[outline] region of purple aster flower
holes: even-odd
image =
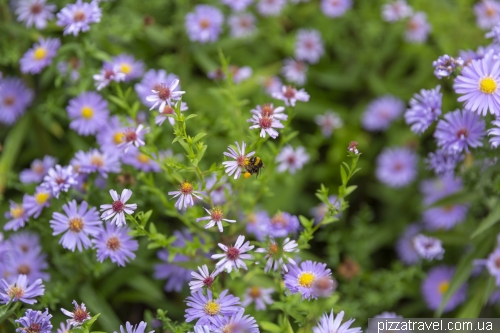
[[[61,167],[60,165],[57,165],[53,168],[49,169],[48,173],[44,178],[44,182],[40,185],[46,188],[51,191],[51,195],[58,199],[60,192],[66,192],[72,187],[78,184],[76,177],[77,175],[72,166]]]
[[[377,177],[381,182],[390,187],[397,188],[406,186],[414,180],[417,174],[417,169],[418,157],[416,153],[407,148],[385,148],[377,158],[377,167],[375,172]]]
[[[88,236],[97,236],[102,229],[98,228],[102,225],[99,215],[95,207],[89,208],[88,202],[82,201],[79,208],[76,201],[74,200],[62,206],[65,213],[65,215],[58,212],[53,213],[53,218],[50,222],[51,228],[54,230],[53,235],[58,235],[64,233],[59,242],[65,248],[74,252],[76,247],[80,252],[84,249],[91,247],[92,243]]]
[[[326,138],[330,137],[335,129],[341,128],[344,124],[342,118],[336,113],[328,110],[322,115],[316,115],[314,119],[316,124],[321,128],[322,135]]]
[[[85,32],[90,29],[90,24],[100,22],[102,13],[97,1],[92,1],[89,3],[78,0],[73,4],[69,4],[60,11],[57,15],[57,26],[64,26],[64,35],[71,34],[77,36],[80,31]]]
[[[146,172],[160,172],[161,168],[157,162],[145,154],[139,151],[136,147],[132,147],[132,149],[125,155],[122,158],[123,163],[130,165],[139,170]]]
[[[279,77],[275,76],[273,76],[262,79],[262,84],[265,89],[267,94],[272,96],[273,93],[278,93],[280,92],[283,85],[282,82]]]
[[[233,81],[236,85],[247,79],[251,77],[253,71],[252,70],[249,66],[245,66],[241,67],[233,65],[228,65],[228,69],[231,73]]]
[[[485,265],[490,274],[496,279],[496,285],[499,286],[500,284],[500,247],[498,247],[489,255],[487,259],[475,260],[475,264],[478,265]]]
[[[291,233],[295,233],[299,230],[300,224],[299,220],[296,215],[292,215],[286,212],[277,212],[272,218],[267,220],[269,224],[267,228],[269,235],[275,237],[287,237]]]
[[[490,144],[492,148],[497,148],[500,144],[500,118],[498,118],[490,123],[494,126],[486,132],[489,134],[487,135],[492,137],[489,140]]]
[[[169,74],[164,70],[157,70],[151,69],[145,73],[141,82],[135,85],[135,90],[144,105],[151,107],[154,103],[148,101],[147,97],[151,95],[151,90],[159,91],[162,84],[169,86],[176,80],[178,80],[178,76],[174,74]],[[180,89],[180,85],[176,88]]]
[[[50,275],[43,271],[48,268],[48,265],[45,254],[41,252],[39,243],[30,247],[26,247],[25,251],[17,249],[21,244],[16,244],[10,239],[9,244],[10,251],[1,263],[0,273],[4,276],[6,276],[7,281],[11,283],[15,282],[18,275],[22,274],[27,276],[28,283],[32,283],[38,279],[49,280]],[[24,236],[22,233],[20,236]],[[27,239],[29,238],[25,237],[23,238]]]
[[[246,231],[251,234],[255,236],[258,241],[264,241],[266,237],[269,233],[270,223],[270,218],[267,212],[263,211],[260,211],[255,213],[249,214],[246,218],[247,222],[246,227]]]
[[[215,317],[212,321],[212,332],[217,333],[229,333],[227,332],[235,333],[239,332],[250,333],[259,333],[259,329],[255,319],[248,315],[244,315],[245,309],[241,308],[237,313],[232,315],[233,316]]]
[[[232,295],[228,295],[228,290],[222,291],[217,299],[214,299],[210,290],[208,290],[205,296],[201,290],[196,291],[198,292],[193,292],[192,295],[186,298],[187,307],[185,317],[187,323],[197,319],[196,325],[210,325],[215,319],[219,319],[236,314],[241,309],[239,298]]]
[[[460,68],[464,66],[464,61],[460,57],[456,59],[446,54],[441,56],[432,64],[435,69],[433,74],[439,79],[444,77],[448,77],[454,72],[456,68]]]
[[[117,56],[111,58],[111,62],[105,62],[103,67],[107,70],[113,70],[117,65],[120,73],[125,74],[124,81],[129,81],[140,78],[144,72],[144,63],[141,61],[135,60],[135,58],[131,55],[123,53]]]
[[[246,289],[245,295],[241,305],[246,309],[251,303],[255,303],[255,309],[259,311],[260,310],[266,310],[266,304],[273,304],[274,302],[271,296],[271,294],[275,292],[274,288],[262,288],[255,286]]]
[[[192,271],[191,274],[192,280],[189,284],[192,293],[204,287],[211,288],[216,276],[217,276],[220,271],[216,270],[211,273],[210,274],[207,265],[203,265],[202,267],[198,267],[199,273]]]
[[[159,114],[155,117],[155,122],[159,127],[163,124],[166,119],[168,119],[170,124],[173,126],[175,124],[175,120],[174,117],[168,115],[175,115],[176,113],[173,107],[168,105],[164,106],[163,110],[160,110]],[[181,102],[180,109],[179,107],[180,112],[183,112],[189,109],[185,102]]]
[[[102,151],[108,153],[112,154],[116,154],[120,153],[120,149],[118,147],[124,140],[124,134],[126,127],[121,124],[119,119],[117,116],[113,116],[108,119],[106,123],[98,132],[96,137],[97,141],[100,146]]]
[[[414,133],[418,134],[422,133],[441,115],[442,99],[442,95],[439,84],[435,89],[429,90],[422,89],[419,94],[415,94],[410,101],[410,107],[404,114],[406,122]]]
[[[54,19],[54,14],[53,14],[57,7],[53,4],[46,3],[46,0],[21,0],[16,3],[16,7],[15,12],[17,16],[17,20],[25,23],[25,25],[29,28],[33,26],[40,30],[45,28],[47,25],[47,21]]]
[[[169,252],[165,250],[162,250],[157,253],[158,258],[164,262],[164,263],[154,265],[154,275],[155,279],[167,279],[166,283],[164,287],[165,291],[170,292],[175,291],[180,293],[186,282],[190,281],[193,271],[184,267],[177,265],[171,262],[187,262],[191,260],[189,257],[183,255],[177,254],[173,257],[173,260],[169,260]],[[180,237],[172,245],[181,247],[185,246],[185,240],[182,235],[177,231],[173,234]]]
[[[276,157],[276,162],[279,164],[276,171],[281,172],[289,171],[291,174],[295,174],[297,171],[302,169],[305,163],[309,161],[310,157],[307,153],[304,147],[300,146],[295,149],[290,145],[286,145],[288,146],[283,147]]]
[[[267,272],[271,270],[271,268],[276,272],[280,267],[284,272],[288,272],[288,268],[286,265],[285,260],[293,265],[297,265],[295,261],[285,253],[294,253],[299,252],[298,245],[295,240],[290,240],[290,238],[286,238],[280,245],[275,241],[273,237],[270,237],[267,248],[259,248],[254,252],[261,253],[266,253],[263,260],[267,260],[264,272]]]
[[[25,311],[25,316],[19,318],[14,321],[22,326],[16,329],[16,332],[21,333],[51,333],[53,327],[50,320],[53,316],[48,313],[48,309],[45,310],[45,312],[29,309]]]
[[[241,11],[246,9],[253,1],[254,0],[221,0],[222,3],[229,6],[233,11]]]
[[[98,74],[93,75],[93,80],[94,78],[96,88],[98,91],[104,88],[109,85],[111,81],[120,82],[126,80],[126,74],[121,71],[121,67],[118,65],[113,66],[109,65],[103,67]]]
[[[246,143],[244,142],[241,143],[241,148],[237,141],[235,143],[237,150],[236,150],[229,146],[228,149],[229,153],[225,151],[223,154],[228,157],[235,159],[235,161],[226,161],[222,163],[225,168],[225,172],[231,177],[233,173],[235,174],[234,179],[238,179],[245,167],[248,159],[256,153],[253,151],[245,154]]]
[[[201,200],[202,198],[200,195],[203,193],[199,191],[194,191],[193,185],[187,181],[183,181],[179,187],[180,191],[172,191],[168,192],[168,195],[173,195],[172,199],[178,197],[179,197],[174,206],[176,208],[180,210],[186,210],[188,206],[193,206],[194,204],[193,196]]]
[[[492,30],[485,34],[486,39],[487,38],[491,38],[493,39],[493,43],[500,44],[500,24],[498,23],[490,29]]]
[[[403,318],[402,316],[395,314],[397,313],[391,312],[387,312],[387,311],[373,317],[375,320],[375,318],[380,319],[392,319]],[[397,332],[399,332],[398,330]],[[400,333],[402,333],[401,331]]]
[[[309,94],[303,89],[298,90],[291,86],[282,86],[280,91],[272,93],[272,97],[281,100],[283,100],[286,106],[290,106],[295,107],[296,101],[307,102],[309,101]]]
[[[362,124],[364,128],[370,131],[382,131],[388,129],[392,122],[396,120],[403,112],[406,104],[400,99],[390,95],[385,96],[381,97],[374,100],[368,105],[363,115]]]
[[[215,174],[207,179],[206,180],[206,190],[209,194],[212,201],[213,205],[221,205],[225,203],[227,199],[226,192],[229,197],[232,193],[231,184],[227,183],[227,179],[224,175],[218,182],[218,178]]]
[[[120,329],[120,333],[145,333],[145,329],[147,328],[147,323],[142,321],[139,324],[135,325],[131,325],[130,322],[127,321],[125,327],[125,329],[121,324]],[[154,329],[153,331],[148,332],[150,333],[154,333]],[[115,331],[114,333],[119,333]]]
[[[407,29],[405,33],[405,37],[406,41],[413,43],[422,43],[426,41],[429,33],[432,29],[430,25],[427,20],[427,15],[423,12],[417,12],[411,16],[407,23]]]
[[[500,65],[494,55],[493,50],[486,54],[484,58],[479,60],[473,60],[469,65],[464,67],[460,75],[455,80],[453,87],[456,93],[462,95],[457,100],[464,103],[465,108],[472,111],[476,111],[484,116],[489,112],[496,116],[500,116],[500,89],[498,89],[500,85]]]
[[[430,208],[426,209],[423,213],[423,220],[428,230],[437,230],[441,229],[448,230],[452,228],[459,223],[464,222],[467,215],[468,209],[467,205],[460,205],[457,204],[453,205],[449,205],[437,207]]]
[[[455,152],[449,152],[442,149],[438,149],[435,153],[431,152],[425,160],[427,165],[427,169],[434,170],[435,174],[440,175],[453,174],[455,169],[456,165],[464,159],[463,153]]]
[[[412,15],[413,11],[412,7],[407,4],[406,0],[397,0],[390,3],[384,4],[382,7],[382,17],[385,21],[390,22],[394,22],[399,21],[403,19]]]
[[[238,271],[240,267],[247,270],[247,267],[243,260],[249,260],[253,259],[253,255],[244,253],[252,250],[255,246],[250,245],[250,241],[245,242],[245,236],[239,235],[236,242],[233,246],[227,246],[221,243],[217,245],[226,253],[222,254],[215,254],[210,257],[213,259],[222,259],[216,264],[217,270],[226,270],[229,274],[233,268]]]
[[[57,38],[40,38],[38,42],[34,44],[32,48],[26,52],[20,60],[20,64],[21,72],[25,73],[36,74],[40,73],[42,69],[50,65],[53,57],[55,56],[61,44],[60,40]]]
[[[474,148],[482,146],[482,140],[485,134],[485,122],[479,116],[479,115],[467,110],[457,110],[444,115],[444,119],[438,121],[434,137],[436,138],[438,146],[444,150],[450,152],[455,152],[459,153],[464,151],[469,153],[469,147]]]
[[[105,126],[108,121],[109,112],[107,103],[97,92],[86,92],[70,100],[67,109],[68,115],[71,119],[70,128],[74,130],[81,135],[95,135]]]
[[[172,100],[176,101],[181,98],[181,96],[186,92],[182,91],[174,91],[177,89],[179,82],[177,79],[171,82],[168,86],[166,84],[162,83],[154,88],[151,92],[154,93],[146,97],[146,100],[152,103],[150,110],[154,109],[159,105],[158,110],[163,110],[166,105],[172,106]]]
[[[27,88],[22,80],[18,78],[5,77],[0,80],[0,123],[8,125],[14,124],[17,120],[26,110],[26,109],[32,102],[34,95],[32,90]]]
[[[324,52],[323,43],[320,32],[316,30],[312,29],[300,29],[297,33],[297,37],[295,45],[295,58],[298,60],[306,61],[313,64],[317,63],[320,59]]]
[[[459,53],[459,58],[461,58],[464,62],[464,66],[465,66],[469,65],[472,61],[473,60],[482,58],[482,56],[477,55],[476,52],[473,51],[469,49],[470,50],[460,50]]]
[[[122,143],[117,147],[122,149],[125,154],[131,146],[139,147],[145,145],[144,139],[144,135],[149,132],[150,128],[148,127],[144,128],[143,124],[139,124],[137,129],[132,128],[128,128],[124,131]]]
[[[433,237],[429,237],[422,234],[419,234],[413,237],[413,245],[416,251],[420,257],[427,260],[431,260],[435,259],[442,260],[445,250],[443,249],[441,241],[438,239]]]
[[[74,307],[73,311],[69,311],[65,309],[61,308],[61,311],[66,315],[70,317],[70,319],[67,319],[67,323],[68,323],[74,327],[78,327],[80,326],[85,322],[91,319],[91,316],[89,311],[87,311],[85,304],[82,302],[80,306],[74,299],[72,303],[73,303]]]
[[[120,226],[126,224],[125,213],[131,215],[137,208],[137,204],[125,204],[130,198],[133,192],[128,189],[124,189],[120,195],[113,189],[109,191],[109,192],[113,200],[113,204],[105,204],[100,206],[101,213],[101,218],[105,221],[112,218],[111,223]]]
[[[325,15],[329,17],[339,17],[345,14],[346,11],[349,10],[352,6],[352,0],[322,0],[321,3],[321,9],[324,15]]]
[[[20,172],[20,181],[23,183],[40,183],[43,179],[43,178],[47,173],[49,169],[55,166],[57,160],[53,157],[47,155],[41,160],[37,159],[32,162],[30,166],[30,169],[26,169]]]
[[[319,323],[318,321],[318,326],[313,327],[313,333],[329,333],[333,332],[340,333],[362,333],[361,327],[349,328],[356,319],[351,319],[345,322],[341,325],[342,320],[344,316],[344,311],[339,312],[335,318],[332,308],[330,315],[326,313],[321,317]]]
[[[315,282],[319,279],[325,277],[331,278],[331,270],[326,268],[326,264],[311,261],[307,259],[307,261],[300,263],[300,265],[292,266],[289,271],[284,277],[285,286],[289,289],[290,294],[300,293],[302,296],[302,300],[306,299],[309,300],[312,298],[316,300],[318,296],[315,291]]]
[[[237,38],[247,37],[255,32],[255,18],[252,14],[248,13],[238,13],[236,14],[232,14],[228,19],[228,24],[230,28],[230,36]]]
[[[19,274],[17,278],[14,283],[10,284],[2,278],[0,284],[0,303],[5,304],[9,302],[12,299],[13,302],[21,301],[21,302],[29,304],[33,304],[37,302],[34,298],[43,295],[45,290],[44,286],[41,279],[38,279],[29,285],[28,281],[27,276],[23,274]]]
[[[9,236],[8,242],[10,249],[15,252],[20,253],[23,255],[33,254],[36,255],[40,254],[42,250],[40,243],[40,239],[39,235],[35,233],[27,232],[24,231],[22,232],[15,233]],[[28,279],[31,277],[27,274],[28,275]]]
[[[280,134],[274,128],[284,128],[284,125],[277,119],[272,116],[268,116],[259,114],[253,114],[252,118],[251,118],[246,121],[254,124],[248,128],[253,129],[260,129],[260,137],[265,138],[267,133],[271,138],[275,139]]]
[[[190,40],[202,43],[213,42],[217,41],[221,30],[224,19],[224,17],[220,10],[215,7],[207,5],[196,5],[194,12],[187,13],[185,21],[185,26]]]
[[[306,81],[306,75],[308,68],[307,64],[302,61],[297,61],[293,59],[289,58],[284,60],[284,64],[282,69],[282,73],[284,77],[285,77],[287,81],[295,83],[299,85],[304,85]]]
[[[4,226],[4,230],[11,230],[16,231],[20,228],[24,227],[28,221],[30,216],[28,215],[25,207],[28,196],[24,195],[23,199],[23,203],[19,204],[11,200],[10,201],[10,208],[8,212],[4,215],[6,219],[10,219]]]
[[[476,16],[476,22],[479,27],[483,29],[489,29],[493,27],[500,19],[500,5],[497,1],[493,0],[483,0],[474,5],[474,12]]]
[[[120,164],[119,157],[116,153],[102,152],[96,149],[92,149],[88,152],[79,151],[75,155],[74,161],[79,167],[79,172],[87,173],[91,173],[98,172],[103,177],[107,179],[108,173],[116,173],[120,172],[121,168]]]
[[[455,268],[448,266],[442,265],[432,268],[429,272],[421,287],[423,297],[426,302],[429,309],[433,310],[437,310],[441,304],[443,296],[448,289],[451,281],[455,273]],[[467,286],[463,284],[459,289],[449,300],[444,309],[445,313],[451,311],[466,300],[466,294]]]
[[[39,186],[36,190],[33,196],[27,196],[25,203],[25,207],[26,211],[29,216],[33,216],[35,219],[38,218],[44,208],[50,206],[51,191],[45,187]]]
[[[211,228],[217,224],[218,228],[220,232],[223,232],[223,228],[222,221],[225,221],[229,223],[234,223],[237,221],[235,220],[224,219],[223,216],[223,212],[221,207],[218,206],[213,208],[210,210],[206,210],[208,209],[204,208],[205,210],[209,215],[205,217],[199,218],[196,219],[196,222],[209,220],[209,222],[205,225],[205,229]]]
[[[463,184],[461,179],[452,175],[448,174],[438,178],[425,180],[421,184],[420,189],[424,197],[424,205],[430,205],[443,198],[450,195],[458,192],[463,189]]]
[[[281,12],[286,3],[286,0],[259,0],[259,1],[256,7],[259,14],[263,16],[276,16],[280,15]]]

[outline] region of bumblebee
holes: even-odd
[[[245,167],[244,165],[245,170],[244,177],[247,178],[251,177],[254,173],[258,177],[262,168],[264,168],[264,165],[260,157],[257,157],[253,156],[251,157],[246,159],[245,162]]]

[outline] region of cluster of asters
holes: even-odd
[[[406,41],[412,43],[424,43],[426,40],[432,28],[427,19],[426,13],[421,11],[414,11],[412,7],[408,5],[406,0],[397,0],[388,3],[382,6],[382,17],[386,22],[393,23],[401,21],[405,21],[406,26],[405,37],[404,35]]]
[[[428,169],[434,171],[434,178],[422,180],[420,190],[423,196],[423,208],[421,222],[408,226],[397,243],[396,250],[401,260],[408,265],[416,264],[424,260],[440,260],[444,258],[445,251],[439,239],[422,234],[442,230],[450,230],[466,220],[469,207],[465,203],[435,206],[439,200],[462,191],[464,187],[460,175],[460,165],[467,157],[471,157],[474,149],[485,146],[485,140],[488,135],[491,149],[496,149],[500,144],[500,63],[499,59],[500,47],[500,4],[496,1],[483,0],[474,6],[478,25],[484,29],[491,29],[485,36],[493,39],[493,43],[476,51],[468,50],[460,51],[458,56],[443,55],[433,62],[434,73],[437,78],[452,83],[454,92],[458,95],[457,101],[463,103],[462,108],[453,111],[443,112],[441,85],[431,89],[423,89],[414,95],[406,109],[404,102],[392,96],[384,96],[371,103],[367,108],[362,120],[363,127],[370,131],[384,131],[402,115],[413,133],[421,135],[432,129],[437,149],[424,160]],[[418,156],[413,149],[406,147],[392,147],[383,149],[377,160],[376,176],[385,185],[394,188],[406,187],[417,178]],[[430,309],[437,311],[455,273],[455,267],[444,265],[431,268],[422,284],[422,294]],[[476,260],[477,270],[485,266],[490,274],[495,276],[500,287],[500,252],[497,247],[486,259]],[[402,0],[384,6],[384,18],[389,21],[393,18],[411,15],[411,8]],[[444,307],[444,311],[451,311],[466,299],[467,285],[463,284]],[[490,297],[492,302],[498,302],[497,292]],[[483,161],[484,169],[496,161]]]

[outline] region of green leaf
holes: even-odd
[[[343,165],[341,165],[340,168],[342,183],[343,185],[347,184],[347,174],[346,170],[345,170]]]
[[[483,220],[472,234],[471,238],[474,238],[481,234],[492,227],[497,223],[500,221],[500,205],[496,205],[496,206],[484,220]]]
[[[187,116],[184,121],[186,121],[193,118],[199,116],[196,114],[191,114]]]
[[[97,293],[89,283],[82,285],[79,291],[79,295],[82,301],[86,304],[89,309],[92,309],[98,313],[102,314],[99,321],[100,325],[107,331],[113,332],[117,330],[121,324],[121,321],[114,312],[112,308],[104,298],[98,293]]]
[[[301,215],[300,214],[299,219],[301,223],[304,227],[307,230],[313,227],[313,221],[308,219],[305,217]]]
[[[128,110],[128,106],[123,100],[118,97],[110,95],[108,97],[111,101],[112,102],[118,106],[125,110]]]
[[[207,133],[201,133],[197,134],[193,139],[192,142],[193,144],[197,142],[207,135]]]
[[[281,332],[281,328],[277,325],[271,322],[264,321],[260,321],[259,324],[264,331],[273,332]]]
[[[489,275],[487,283],[482,283],[471,293],[471,297],[467,301],[461,308],[456,317],[459,318],[478,318],[482,308],[487,302],[490,296],[496,287],[495,282],[495,278]]]
[[[358,185],[352,185],[347,187],[345,192],[345,196],[347,196],[355,190],[356,190],[357,186]]]

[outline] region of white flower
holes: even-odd
[[[153,103],[152,107],[149,109],[151,110],[155,109],[159,104],[159,110],[164,110],[166,104],[170,106],[172,105],[172,100],[176,100],[180,99],[184,91],[174,91],[177,87],[179,83],[179,79],[174,79],[168,86],[163,83],[157,86],[156,90],[153,89],[152,92],[153,94],[146,97],[146,101]]]
[[[289,58],[284,60],[284,65],[282,69],[282,73],[285,78],[289,81],[295,83],[299,85],[303,85],[306,81],[306,75],[308,67],[305,63],[301,61],[297,61]]]
[[[249,260],[253,259],[253,256],[249,254],[244,254],[244,253],[253,249],[255,247],[248,241],[243,244],[245,240],[244,236],[240,235],[237,240],[234,246],[227,247],[226,245],[219,243],[218,246],[226,253],[222,254],[216,254],[212,255],[211,259],[221,259],[216,265],[217,268],[221,270],[226,270],[229,274],[233,268],[237,271],[240,267],[247,270],[247,266],[242,259]]]
[[[307,30],[305,29],[300,29],[297,33],[297,38],[295,48],[295,55],[296,59],[309,62],[310,63],[317,63],[324,52],[323,43],[320,32],[316,30],[312,29]]]
[[[66,315],[70,317],[71,317],[71,319],[67,319],[67,323],[75,327],[82,325],[87,320],[91,319],[90,312],[88,312],[84,303],[82,301],[81,306],[74,300],[73,301],[74,309],[72,312],[61,308],[61,311]]]
[[[145,143],[143,139],[144,134],[149,132],[150,128],[149,127],[145,128],[141,123],[137,128],[138,129],[129,128],[125,129],[125,130],[123,134],[123,142],[118,145],[118,148],[123,149],[124,153],[126,153],[131,146],[134,145],[137,147],[145,145]]]
[[[288,119],[288,115],[283,113],[285,110],[285,108],[281,106],[275,108],[272,103],[269,104],[257,105],[256,108],[251,110],[251,113],[265,117],[271,117],[271,116],[275,119],[282,121],[286,121]]]
[[[343,122],[339,115],[336,113],[330,111],[326,111],[324,115],[316,115],[315,117],[315,121],[317,125],[321,127],[321,130],[324,137],[330,137],[334,129],[337,129],[342,127],[343,126]]]
[[[173,195],[172,199],[180,196],[175,205],[175,209],[176,208],[180,210],[185,209],[189,206],[193,206],[194,204],[193,196],[199,199],[202,199],[200,191],[193,191],[193,185],[187,181],[182,182],[180,185],[180,191],[174,191],[168,192],[168,195]]]
[[[223,154],[228,157],[235,159],[235,161],[226,161],[222,163],[225,168],[225,172],[231,177],[233,173],[235,174],[234,179],[238,179],[241,174],[241,170],[245,167],[245,163],[246,159],[247,159],[256,153],[253,151],[245,154],[245,150],[246,144],[242,141],[241,148],[237,141],[235,144],[237,148],[236,152],[232,147],[228,147],[229,152],[224,152]]]
[[[296,265],[296,263],[292,258],[288,257],[285,253],[299,252],[298,245],[295,241],[288,238],[284,240],[280,250],[276,241],[271,237],[267,248],[259,248],[254,252],[261,253],[267,253],[264,259],[268,259],[265,267],[264,272],[268,272],[273,266],[273,270],[277,271],[281,266],[285,272],[288,272],[288,268],[284,262],[284,258],[293,265]]]
[[[215,278],[218,274],[219,272],[220,271],[216,270],[210,274],[206,264],[201,267],[198,267],[199,275],[197,272],[193,271],[191,272],[191,276],[194,280],[189,283],[190,288],[192,292],[194,292],[206,286],[209,288],[211,287],[213,282]]]
[[[340,333],[363,333],[360,327],[352,328],[348,327],[356,320],[352,319],[347,321],[341,325],[342,320],[344,315],[344,311],[338,312],[336,319],[332,309],[330,316],[326,313],[322,316],[317,326],[313,328],[313,333],[333,333],[331,332]]]
[[[296,101],[300,101],[305,102],[309,101],[309,94],[303,89],[297,90],[296,88],[289,86],[282,86],[280,91],[272,93],[272,97],[284,101],[286,106],[295,106]]]
[[[286,145],[276,157],[276,162],[279,163],[278,168],[277,167],[278,172],[283,172],[288,170],[292,175],[298,170],[302,169],[304,164],[309,161],[309,156],[306,152],[303,146],[299,146],[295,151],[291,145]]]
[[[96,81],[95,83],[97,90],[100,90],[105,87],[108,86],[111,81],[115,81],[117,82],[124,81],[126,76],[126,74],[122,72],[121,71],[120,66],[116,65],[111,69],[108,69],[102,68],[99,74],[97,74],[93,75],[93,79]]]
[[[205,229],[212,227],[216,224],[218,225],[219,232],[223,232],[222,220],[227,222],[232,223],[236,222],[236,220],[232,220],[226,219],[223,218],[223,213],[221,207],[215,207],[210,211],[205,208],[204,208],[209,215],[209,216],[204,217],[200,218],[197,218],[196,221],[197,222],[205,220],[210,220],[210,222],[209,223],[205,225]]]
[[[244,298],[241,304],[241,306],[245,308],[253,302],[255,303],[255,310],[266,310],[266,304],[273,304],[273,301],[270,295],[274,292],[274,288],[261,288],[254,286],[253,287],[247,288],[245,294]]]
[[[260,137],[265,138],[267,133],[271,138],[275,139],[279,134],[274,128],[284,128],[284,125],[278,120],[273,118],[273,116],[264,116],[260,114],[254,114],[251,118],[246,121],[251,122],[255,124],[251,126],[250,125],[250,129],[256,129],[260,128],[261,129],[260,133]]]
[[[128,214],[132,214],[137,207],[137,204],[126,204],[133,192],[128,189],[124,189],[120,195],[113,189],[109,191],[109,192],[114,202],[111,204],[100,205],[100,210],[103,211],[101,215],[101,219],[105,221],[113,217],[111,223],[115,223],[118,227],[119,226],[126,224],[125,216],[124,213]]]

